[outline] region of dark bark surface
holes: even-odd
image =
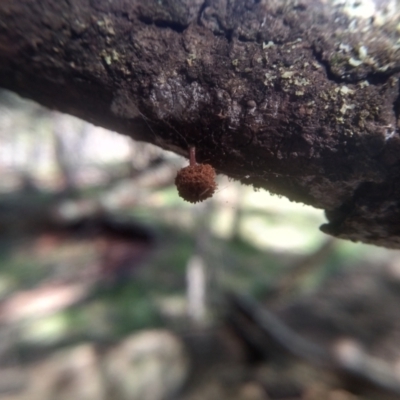
[[[371,2],[301,0],[207,0],[168,0],[164,1],[114,0],[3,0],[0,4],[0,85],[48,106],[187,156],[189,146],[196,146],[198,160],[212,164],[218,171],[241,181],[326,210],[328,222],[321,230],[336,236],[400,249],[400,139],[398,125],[400,109],[399,85],[400,59],[400,11],[396,2],[383,0],[374,9]]]

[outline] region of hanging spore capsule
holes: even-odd
[[[215,169],[209,164],[196,164],[195,147],[190,147],[189,151],[190,159],[190,165],[179,170],[175,179],[175,184],[177,188],[179,196],[190,203],[195,203],[200,202],[212,197],[217,187],[217,185],[215,181],[216,175]]]

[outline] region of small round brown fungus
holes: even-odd
[[[195,203],[203,201],[213,196],[217,186],[215,180],[216,174],[214,168],[208,164],[197,164],[196,159],[196,150],[194,146],[189,147],[189,157],[190,165],[178,171],[175,181],[179,196],[188,202]]]
[[[215,180],[216,174],[214,168],[208,164],[197,164],[185,167],[178,171],[175,181],[179,196],[188,202],[195,203],[203,201],[213,196],[217,186]]]

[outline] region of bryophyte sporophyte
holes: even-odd
[[[208,164],[197,163],[196,158],[195,147],[191,146],[189,149],[189,165],[179,170],[175,179],[175,184],[177,188],[179,196],[190,203],[195,203],[200,202],[212,197],[217,187],[216,180],[216,173],[214,168]]]

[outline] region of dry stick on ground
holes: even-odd
[[[333,236],[400,248],[400,184],[400,139],[398,125],[400,110],[399,82],[400,60],[399,40],[400,4],[383,0],[365,9],[359,3],[312,0],[231,1],[173,0],[167,2],[132,0],[42,0],[3,0],[0,4],[0,85],[48,106],[187,156],[189,147],[195,145],[199,162],[207,162],[221,172],[244,182],[326,210],[329,222],[322,229]]]
[[[317,270],[321,268],[332,253],[337,242],[335,238],[328,238],[313,252],[302,257],[299,257],[276,284],[273,291],[273,302],[283,303],[288,300],[299,287],[305,277],[312,275]]]
[[[234,312],[244,315],[249,320],[263,333],[267,336],[268,342],[279,346],[295,356],[316,365],[323,366],[336,370],[344,375],[368,384],[375,388],[400,396],[400,382],[392,367],[368,355],[352,341],[338,340],[337,345],[332,349],[325,348],[299,335],[275,315],[261,306],[249,296],[234,294],[230,294],[229,299]],[[258,346],[261,354],[269,354],[260,342],[259,337],[255,337],[253,332],[249,338],[252,346]],[[244,323],[240,328],[240,335],[246,335]]]

